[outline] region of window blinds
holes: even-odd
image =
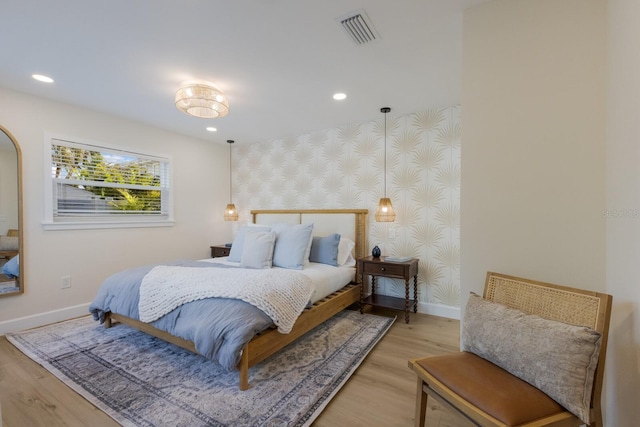
[[[52,138],[51,143],[51,177],[53,196],[53,219],[91,217],[107,217],[111,218],[139,216],[168,217],[170,184],[169,179],[170,161],[165,158],[133,152]]]

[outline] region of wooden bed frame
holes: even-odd
[[[297,339],[304,334],[346,308],[360,300],[360,289],[357,282],[352,282],[340,290],[324,298],[303,311],[296,321],[292,330],[289,334],[282,334],[274,328],[264,331],[253,338],[243,349],[241,359],[238,365],[240,390],[247,390],[249,386],[249,368],[259,363]],[[355,223],[355,258],[364,257],[367,250],[366,243],[366,217],[369,210],[363,209],[335,209],[331,210],[251,210],[253,222],[256,223],[258,215],[285,215],[290,218],[294,215],[298,215],[298,223],[302,223],[304,215],[323,215],[346,214],[353,215]],[[190,351],[197,353],[194,343],[172,335],[143,322],[114,313],[108,312],[105,317],[105,327],[110,328],[114,322],[119,322],[130,326]],[[356,271],[354,281],[359,277]]]

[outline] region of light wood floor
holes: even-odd
[[[414,412],[416,381],[414,373],[407,367],[407,359],[456,351],[459,347],[459,321],[420,314],[411,314],[411,324],[404,324],[402,313],[378,309],[375,314],[399,316],[387,334],[378,344],[355,373],[312,425],[318,427],[351,426],[377,426],[386,427],[414,425]],[[0,400],[2,420],[0,427],[50,427],[119,426],[114,421],[48,372],[25,356],[4,338],[0,336]],[[430,399],[427,414],[427,425],[431,427],[469,427],[467,422],[439,408],[435,402]]]

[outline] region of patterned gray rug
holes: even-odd
[[[308,426],[320,413],[393,323],[393,319],[345,310],[249,371],[251,389],[243,392],[238,390],[238,376],[236,372],[228,372],[204,358],[121,324],[106,330],[88,316],[15,334],[8,334],[7,339],[24,353],[124,426]]]

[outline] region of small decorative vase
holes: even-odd
[[[373,247],[372,252],[372,256],[375,258],[379,258],[381,255],[381,251],[380,249],[377,245]]]

